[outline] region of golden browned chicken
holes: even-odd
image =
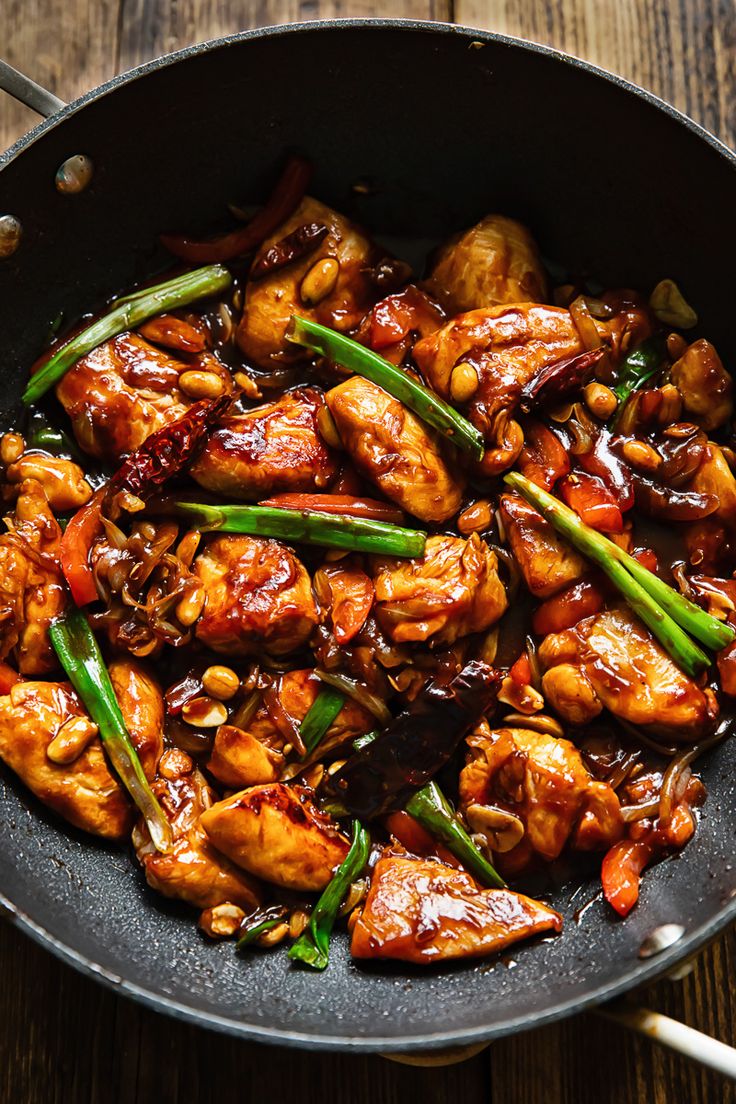
[[[80,467],[70,460],[52,456],[38,450],[28,450],[14,463],[8,466],[5,472],[5,479],[11,484],[21,485],[26,479],[32,479],[40,483],[49,505],[53,511],[60,512],[74,511],[88,502],[92,495],[92,489]]]
[[[311,387],[288,392],[276,401],[224,419],[219,427],[209,436],[204,449],[190,471],[194,479],[210,491],[250,501],[257,501],[277,492],[302,492],[323,490],[337,474],[336,454],[325,444],[317,428],[317,415],[324,402],[322,394]]]
[[[583,559],[571,546],[558,537],[554,529],[537,511],[517,494],[504,494],[500,500],[500,512],[507,538],[516,562],[531,593],[537,598],[547,598],[581,577],[587,568]]]
[[[0,660],[13,655],[23,675],[40,675],[54,670],[58,665],[48,634],[49,625],[62,611],[66,603],[66,593],[58,560],[61,531],[50,509],[41,484],[30,478],[22,483],[8,532],[0,535]]]
[[[310,197],[305,197],[297,209],[261,247],[255,257],[253,267],[256,272],[267,253],[287,236],[306,226],[324,226],[328,231],[318,245],[305,256],[258,279],[248,279],[244,311],[237,333],[238,344],[247,358],[266,368],[275,361],[292,359],[304,355],[304,351],[288,343],[285,336],[291,316],[297,314],[342,331],[350,331],[356,327],[378,296],[366,270],[382,256],[362,231],[345,217]]]
[[[144,821],[139,821],[133,833],[133,844],[149,885],[167,897],[176,898],[203,909],[229,902],[249,913],[259,906],[261,898],[260,888],[254,879],[235,866],[212,846],[200,823],[200,816],[215,802],[215,795],[189,757],[179,749],[174,748],[166,752],[160,763],[160,776],[151,786],[172,828],[173,848],[169,853],[158,853],[153,846]]]
[[[689,489],[702,494],[708,494],[716,496],[718,503],[716,510],[706,521],[717,520],[730,529],[736,528],[736,479],[720,447],[709,440],[705,457],[689,485]]]
[[[214,805],[202,814],[201,822],[212,844],[237,865],[268,882],[293,890],[318,891],[328,884],[335,869],[347,855],[349,842],[331,818],[322,813],[312,800],[311,792],[300,786],[277,784],[247,788]]]
[[[223,785],[238,789],[253,785],[277,781],[285,764],[284,748],[293,744],[294,736],[324,684],[315,676],[312,669],[300,669],[283,673],[266,692],[263,701],[248,724],[247,731],[227,725],[221,726],[217,731],[207,768]],[[318,744],[320,758],[374,728],[376,718],[357,703],[348,698]],[[305,763],[312,761],[310,756],[305,758]]]
[[[197,639],[219,653],[238,656],[258,655],[264,650],[274,656],[283,656],[305,644],[319,619],[307,571],[291,550],[277,541],[237,535],[214,537],[195,561],[192,568],[203,584],[206,594],[205,608],[196,626]]]
[[[692,742],[712,727],[719,709],[712,691],[702,689],[678,667],[627,608],[614,608],[584,619],[572,629],[547,636],[539,648],[539,658],[546,670],[542,682],[544,696],[564,720],[572,724],[583,724],[595,718],[604,707],[628,723],[682,742]]]
[[[191,404],[192,398],[180,388],[180,377],[186,372],[202,372],[213,378],[213,386],[223,393],[233,390],[230,373],[216,357],[209,353],[176,356],[151,344],[138,334],[127,332],[104,343],[82,358],[63,376],[56,389],[57,396],[70,418],[77,441],[84,451],[101,460],[116,463],[139,446],[153,432],[181,416]]]
[[[545,931],[561,931],[562,919],[559,914],[539,902],[506,889],[479,889],[469,874],[437,862],[392,856],[381,859],[374,869],[368,896],[352,930],[351,953],[354,958],[391,958],[423,965],[445,960],[485,956],[499,951],[520,940]]]
[[[74,825],[93,834],[116,840],[124,839],[132,828],[135,808],[109,767],[96,727],[90,720],[74,691],[68,683],[22,681],[11,687],[8,695],[0,698],[0,756],[41,801]],[[110,664],[110,671],[127,727],[148,776],[153,776],[161,752],[163,705],[157,685],[136,663]]]
[[[465,766],[460,774],[459,791],[461,808],[471,826],[483,824],[482,807],[496,807],[509,812],[521,820],[525,837],[507,853],[517,867],[534,852],[547,861],[557,858],[569,840],[575,849],[607,848],[623,834],[623,825],[618,797],[608,784],[593,779],[585,767],[580,753],[573,743],[546,733],[520,728],[491,729],[483,722],[467,740],[468,750]]]
[[[439,250],[429,278],[424,285],[453,314],[497,305],[529,302],[544,303],[547,295],[547,281],[536,244],[526,227],[517,221],[498,214],[490,214],[466,231],[452,238]]]
[[[224,723],[217,729],[207,768],[216,779],[229,789],[238,789],[253,785],[275,782],[280,778],[286,760],[280,752],[269,747],[249,731]]]
[[[705,339],[700,339],[691,344],[671,368],[671,378],[682,396],[684,408],[703,429],[710,432],[724,425],[733,416],[733,384],[731,376],[726,370],[713,345]]]
[[[541,370],[564,358],[582,353],[585,349],[570,313],[565,309],[532,304],[519,304],[471,311],[452,320],[435,333],[417,343],[414,349],[414,357],[427,381],[444,398],[452,400],[484,435],[487,448],[480,465],[483,475],[496,475],[510,467],[517,458],[523,444],[523,432],[513,416],[519,402],[523,386]],[[602,339],[609,335],[606,323],[593,321]]]
[[[487,629],[499,619],[507,608],[506,592],[499,578],[496,553],[475,533],[467,539],[449,536],[433,536],[426,541],[424,557],[411,560],[374,559],[375,570],[376,616],[383,629],[396,642],[431,640],[436,643],[452,643],[461,636]]]
[[[355,375],[327,393],[326,400],[341,439],[358,472],[375,483],[387,497],[420,520],[439,522],[448,520],[460,507],[465,481],[449,464],[437,435],[399,401],[371,381]]]

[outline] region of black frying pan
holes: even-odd
[[[155,243],[162,228],[206,228],[220,218],[226,202],[262,196],[285,149],[300,147],[316,162],[314,193],[383,234],[437,240],[496,208],[530,224],[546,255],[611,285],[651,286],[665,275],[681,284],[727,364],[733,361],[733,258],[736,254],[736,157],[676,111],[626,82],[545,48],[462,28],[408,22],[356,21],[262,30],[182,51],[117,78],[55,114],[0,159],[0,212],[20,219],[24,233],[15,254],[0,262],[0,414],[9,424],[28,370],[60,311],[71,319],[165,262]],[[405,1050],[476,1041],[523,1029],[602,1002],[669,969],[725,926],[736,912],[734,746],[725,744],[702,767],[710,795],[697,836],[681,855],[647,873],[639,906],[623,923],[598,899],[576,924],[573,913],[596,893],[596,884],[560,886],[553,903],[567,918],[562,937],[513,950],[513,960],[425,970],[353,966],[340,938],[324,977],[289,968],[282,953],[237,957],[231,944],[208,944],[196,932],[191,913],[153,896],[127,854],[107,848],[54,819],[9,773],[0,776],[0,894],[19,925],[73,965],[158,1008],[244,1037],[324,1049]],[[92,158],[96,172],[87,190],[62,196],[54,186],[55,171],[66,158],[82,152]],[[682,925],[683,937],[653,959],[638,958],[644,937],[666,922]],[[360,177],[372,182],[369,194],[356,194],[350,187]]]

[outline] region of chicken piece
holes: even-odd
[[[212,846],[200,822],[201,815],[216,801],[214,793],[188,756],[177,748],[165,753],[161,763],[162,774],[151,787],[172,827],[173,847],[169,853],[159,853],[154,848],[144,821],[138,821],[133,834],[133,842],[137,857],[143,868],[148,885],[165,896],[182,900],[201,909],[214,907],[229,902],[250,913],[261,904],[261,890],[255,880],[232,864]]]
[[[154,778],[163,749],[164,702],[160,686],[149,670],[140,663],[130,659],[116,659],[109,664],[109,672],[114,691],[129,730],[134,739],[137,752],[147,778]]]
[[[10,484],[21,484],[27,479],[34,479],[41,485],[51,510],[61,512],[73,511],[86,504],[92,496],[92,489],[79,465],[70,460],[52,456],[37,450],[31,450],[24,453],[19,460],[9,466],[6,470],[5,477]]]
[[[453,959],[487,956],[526,938],[545,931],[560,932],[562,925],[562,916],[543,904],[507,889],[479,889],[471,877],[463,871],[432,861],[392,856],[381,859],[375,866],[365,904],[352,930],[350,951],[354,959],[391,958],[422,965]]]
[[[282,656],[296,650],[306,642],[319,619],[308,573],[291,549],[274,540],[240,536],[219,536],[210,541],[194,562],[193,570],[204,585],[207,597],[205,607],[196,627],[196,636],[206,646],[219,653],[237,656],[259,656],[263,650],[274,656]]]
[[[432,387],[445,399],[452,399],[451,378],[456,365],[466,361],[473,367],[478,378],[478,386],[472,397],[461,405],[466,416],[483,433],[487,448],[480,465],[481,473],[488,476],[498,475],[514,463],[523,445],[523,431],[513,419],[524,385],[543,369],[564,358],[583,353],[585,347],[569,312],[565,309],[531,304],[497,306],[461,314],[435,333],[414,345],[414,357],[422,373]],[[601,339],[611,337],[606,322],[592,321]]]
[[[107,839],[120,840],[126,838],[133,824],[135,811],[131,801],[111,771],[99,737],[94,738],[74,761],[60,765],[48,758],[47,749],[65,723],[76,717],[87,717],[84,707],[69,683],[22,681],[12,686],[8,695],[0,697],[0,756],[41,801],[78,828]],[[128,731],[149,777],[154,773],[162,745],[163,704],[156,683],[137,665],[130,661],[111,665],[111,673]]]
[[[66,603],[66,592],[58,560],[61,531],[50,509],[42,487],[36,480],[27,479],[22,484],[8,532],[0,535],[0,660],[13,654],[22,675],[41,675],[54,670],[58,665],[48,634],[49,625],[63,610]]]
[[[317,428],[317,415],[324,403],[323,395],[314,389],[309,388],[287,392],[276,401],[224,419],[219,427],[210,435],[202,452],[191,468],[192,477],[202,486],[211,491],[249,501],[257,501],[279,492],[305,492],[323,490],[334,478],[338,467],[335,454],[323,441]]]
[[[247,731],[223,725],[217,731],[207,768],[217,779],[230,788],[240,789],[248,786],[275,781],[280,777],[285,761],[283,751],[286,745],[293,742],[293,729],[298,729],[316,699],[323,684],[311,669],[301,669],[283,673],[264,694],[264,700],[249,723]],[[343,706],[319,743],[316,755],[305,758],[305,765],[317,757],[322,758],[336,749],[375,728],[375,717],[354,701],[346,699]]]
[[[522,498],[514,494],[504,494],[500,501],[500,511],[509,545],[529,590],[536,598],[547,598],[580,579],[586,571],[585,561],[572,547],[559,538],[550,523]]]
[[[705,521],[718,520],[729,529],[736,529],[736,479],[720,447],[709,440],[705,457],[689,485],[688,489],[703,494],[708,494],[716,496],[718,503],[717,509]]]
[[[304,350],[289,344],[285,336],[291,316],[297,314],[343,332],[355,329],[378,296],[366,270],[382,256],[362,231],[345,217],[310,197],[305,197],[297,209],[260,248],[254,260],[254,268],[268,251],[285,237],[307,224],[325,225],[328,232],[318,246],[302,258],[257,280],[249,280],[246,291],[244,312],[237,331],[237,344],[248,359],[264,367],[272,367],[274,362],[294,360],[304,356]],[[302,283],[309,272],[329,258],[337,263],[326,267],[327,277],[315,294],[309,295],[310,288]]]
[[[371,381],[358,376],[353,376],[327,393],[326,400],[341,439],[357,470],[377,485],[385,495],[415,517],[428,522],[443,522],[453,516],[460,508],[465,481],[447,462],[437,435],[399,401]]]
[[[202,814],[201,822],[212,844],[238,866],[270,883],[292,890],[321,891],[328,884],[336,867],[345,859],[350,845],[333,820],[321,812],[311,799],[311,791],[299,786],[277,784],[247,788],[214,805]]]
[[[206,371],[220,377],[223,392],[233,390],[230,373],[213,354],[205,353],[175,356],[170,352],[154,347],[136,333],[126,332],[98,346],[74,365],[57,384],[56,395],[70,418],[77,441],[84,451],[101,460],[116,463],[143,443],[150,434],[182,416],[192,402],[179,388],[179,375],[190,370]]]
[[[285,763],[285,758],[281,753],[270,748],[249,731],[228,724],[220,726],[217,730],[207,768],[214,777],[229,789],[238,789],[253,785],[271,783],[279,779]]]
[[[585,618],[572,629],[546,637],[539,649],[539,658],[546,671],[541,682],[545,697],[563,719],[572,724],[583,724],[597,716],[604,707],[624,721],[653,733],[660,733],[679,742],[691,743],[711,728],[719,710],[711,690],[703,690],[679,668],[636,618],[625,608],[616,608]]]
[[[467,539],[443,535],[430,537],[426,543],[424,556],[420,559],[406,560],[374,559],[375,569],[376,616],[382,628],[397,643],[432,639],[433,643],[451,644],[461,636],[485,630],[497,621],[507,609],[506,593],[499,578],[497,556],[475,532]]]
[[[498,807],[512,813],[522,821],[525,831],[524,839],[508,853],[509,859],[518,851],[525,857],[533,852],[547,861],[557,858],[568,841],[578,850],[608,847],[623,835],[623,825],[618,797],[608,784],[593,779],[586,769],[579,751],[569,740],[557,738],[549,734],[520,728],[491,729],[483,723],[467,740],[468,754],[459,779],[460,806],[464,813],[474,805]]]
[[[705,339],[700,339],[691,344],[671,368],[671,379],[681,394],[685,408],[703,429],[709,432],[721,427],[729,421],[733,414],[733,384],[731,376],[726,370],[713,345]]]
[[[528,230],[519,222],[498,214],[487,216],[468,230],[451,238],[439,251],[425,286],[453,314],[504,304],[529,302],[544,303],[547,295],[547,281],[536,244]]]

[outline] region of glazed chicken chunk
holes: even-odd
[[[380,859],[374,870],[368,895],[352,931],[351,954],[356,959],[377,958],[396,959],[422,965],[448,960],[485,956],[499,951],[521,940],[546,931],[560,932],[562,924],[560,915],[541,903],[507,889],[480,889],[467,873],[436,862],[392,856]]]
[[[78,361],[62,378],[56,388],[56,394],[69,417],[77,440],[82,449],[99,460],[116,463],[143,443],[150,434],[182,416],[193,401],[179,387],[180,376],[187,371],[206,372],[217,378],[223,393],[232,391],[232,383],[229,372],[214,355],[205,352],[188,356],[175,356],[152,345],[137,333],[126,332],[100,345]]]
[[[712,691],[702,689],[675,664],[637,619],[625,608],[615,608],[581,620],[573,629],[547,636],[539,649],[539,658],[546,670],[542,682],[544,696],[564,720],[572,724],[583,724],[595,718],[605,708],[628,723],[681,742],[693,742],[711,728],[718,711]]]
[[[326,400],[343,444],[358,472],[371,481],[390,499],[415,517],[428,522],[444,522],[460,508],[464,482],[459,473],[452,470],[437,435],[399,401],[369,380],[355,375],[327,393]]]
[[[498,621],[508,607],[505,589],[499,578],[496,554],[476,533],[466,539],[449,536],[433,536],[427,540],[423,558],[410,560],[388,560],[376,558],[374,578],[377,620],[394,642],[431,640],[435,643],[451,644],[461,636],[485,630]]]
[[[450,400],[458,393],[458,381],[463,382],[462,401],[455,400],[465,415],[483,433],[487,448],[480,465],[482,473],[489,476],[500,474],[515,462],[523,445],[523,432],[513,417],[521,397],[522,388],[539,372],[560,360],[582,353],[585,349],[570,313],[566,309],[530,304],[492,307],[459,315],[434,334],[418,342],[414,349],[414,357],[427,382],[444,398]],[[605,323],[594,322],[603,340],[608,333]],[[468,377],[474,385],[469,388]]]
[[[547,281],[536,244],[528,230],[520,223],[503,215],[493,214],[487,216],[473,227],[449,240],[439,251],[425,287],[453,314],[504,304],[531,302],[541,303],[546,301]]]
[[[726,370],[714,346],[705,339],[700,339],[690,345],[672,367],[671,378],[681,395],[685,409],[704,430],[710,432],[724,425],[733,416],[733,382],[731,376]]]
[[[107,839],[121,840],[127,837],[134,822],[134,807],[110,768],[95,726],[90,720],[76,694],[68,683],[21,681],[11,687],[9,694],[0,698],[0,756],[41,801],[78,828]],[[148,777],[153,777],[162,748],[163,701],[156,682],[136,663],[110,664],[110,672],[127,727]]]
[[[570,545],[560,539],[551,525],[531,506],[520,495],[506,494],[500,498],[500,512],[507,538],[516,562],[531,593],[538,598],[547,598],[582,577],[586,569],[585,561]]]
[[[53,620],[61,614],[66,603],[64,584],[58,560],[61,530],[50,509],[41,484],[35,480],[27,479],[21,485],[10,530],[0,536],[0,660],[13,656],[22,675],[40,675],[53,671],[58,665],[48,634],[48,629]]]
[[[319,618],[308,573],[291,549],[276,541],[245,536],[218,536],[211,540],[194,562],[194,571],[203,585],[206,595],[205,607],[196,627],[196,636],[206,646],[220,653],[237,656],[259,655],[263,650],[274,656],[282,656],[296,650],[306,642]]]
[[[523,823],[524,838],[507,853],[517,867],[534,852],[547,861],[557,858],[569,840],[575,849],[585,850],[608,847],[622,835],[623,825],[618,797],[608,784],[593,779],[586,769],[579,751],[569,740],[556,738],[550,734],[521,728],[501,728],[492,730],[484,722],[467,740],[468,751],[466,764],[460,774],[459,791],[461,808],[470,825],[480,829],[485,819],[492,823],[494,818],[484,817],[484,807],[499,808],[512,814]]]
[[[200,822],[200,817],[215,801],[214,793],[188,756],[178,748],[165,752],[160,765],[160,774],[152,788],[172,828],[173,848],[169,853],[156,852],[144,821],[139,821],[133,834],[133,844],[150,887],[167,897],[176,898],[202,909],[209,908],[229,902],[250,913],[260,904],[260,890],[257,881],[232,864],[212,846]]]
[[[279,492],[323,491],[336,475],[337,465],[334,452],[326,445],[317,428],[317,414],[324,404],[323,395],[311,387],[288,392],[276,401],[224,419],[209,437],[203,450],[191,469],[192,477],[206,490],[248,501],[257,501]]]
[[[201,822],[212,844],[237,865],[267,882],[292,890],[320,891],[328,884],[336,867],[344,860],[349,849],[349,842],[331,818],[322,813],[312,800],[309,791],[302,787],[275,784],[248,788],[219,802],[203,813]]]
[[[299,727],[314,703],[323,684],[311,669],[298,669],[281,674],[265,692],[263,701],[248,724],[247,731],[228,725],[221,726],[216,733],[212,751],[207,767],[211,774],[229,788],[239,789],[258,784],[277,781],[285,764],[283,749],[294,741],[293,731]],[[357,703],[347,699],[319,742],[319,758],[375,728],[375,717]],[[307,756],[305,764],[313,757]]]
[[[345,332],[357,327],[377,296],[366,271],[381,257],[374,246],[361,230],[346,218],[314,199],[306,196],[297,209],[260,248],[253,261],[253,271],[257,271],[265,256],[287,236],[306,226],[325,227],[327,232],[317,246],[298,260],[256,279],[248,279],[244,311],[237,333],[237,340],[244,356],[262,367],[272,366],[274,362],[304,357],[304,351],[286,341],[286,331],[292,315],[296,314]]]

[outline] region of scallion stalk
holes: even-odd
[[[212,265],[198,269],[144,290],[118,302],[111,310],[58,348],[46,363],[30,380],[22,397],[26,405],[35,402],[62,378],[79,360],[105,341],[139,325],[158,314],[185,306],[197,300],[216,295],[229,287],[232,281],[230,272],[221,265]]]
[[[605,572],[632,608],[650,629],[676,662],[690,675],[696,675],[711,664],[710,657],[687,635],[686,630],[712,650],[719,650],[736,639],[736,634],[730,626],[716,619],[669,586],[606,537],[584,524],[574,511],[521,474],[512,471],[504,477],[506,484],[519,493],[547,519],[559,533]]]
[[[330,935],[342,903],[351,883],[357,879],[368,861],[371,843],[370,834],[356,819],[353,823],[351,847],[345,859],[337,870],[316,904],[306,928],[290,949],[288,958],[318,970],[324,970],[328,964]]]
[[[300,735],[307,754],[314,750],[326,734],[345,704],[345,699],[343,694],[334,688],[324,684],[320,689],[313,703],[301,723],[300,730]]]
[[[215,530],[228,533],[241,533],[327,547],[412,558],[422,556],[427,533],[374,520],[305,510],[301,511],[251,505],[214,505],[185,502],[176,502],[176,509],[188,518],[192,525],[204,531]]]
[[[378,385],[409,408],[420,418],[439,432],[458,448],[469,453],[476,459],[480,459],[484,451],[484,440],[479,430],[441,398],[406,372],[354,340],[327,327],[295,315],[292,319],[287,335],[288,339],[330,359]]]
[[[103,746],[117,774],[145,819],[154,846],[161,852],[170,851],[172,843],[171,827],[151,789],[129,734],[106,666],[85,614],[80,609],[73,609],[51,625],[49,635],[60,662],[92,719],[98,727]]]

